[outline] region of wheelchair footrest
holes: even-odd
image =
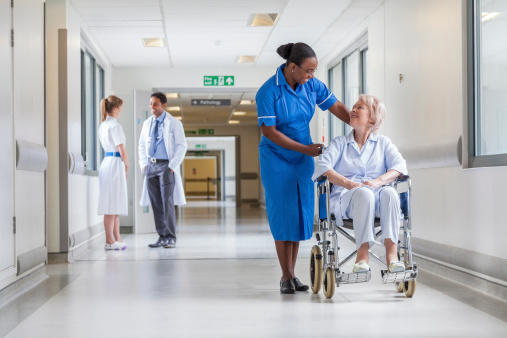
[[[363,273],[342,273],[337,275],[337,284],[346,284],[357,283],[366,282],[370,281],[371,277],[371,271],[366,272],[368,273],[361,272]]]
[[[410,281],[414,281],[417,276],[417,270],[407,270],[403,272],[391,273],[387,270],[381,270],[382,280],[382,284],[388,283],[392,283]]]

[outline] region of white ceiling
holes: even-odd
[[[232,68],[237,67],[276,67],[283,61],[275,51],[280,45],[290,42],[305,42],[311,46],[322,60],[348,33],[382,4],[382,0],[196,0],[71,0],[89,27],[91,33],[114,67],[124,68],[133,67],[173,67],[177,68],[200,67]],[[171,115],[181,117],[184,125],[226,125],[230,119],[240,120],[241,126],[257,124],[256,105],[239,106],[240,99],[254,99],[255,91],[223,93],[195,92],[180,91],[179,99],[169,99],[168,106],[181,106],[180,112],[171,111]],[[274,27],[247,27],[249,16],[255,13],[280,13]],[[231,107],[195,107],[190,104],[192,98],[231,99]],[[141,38],[163,38],[167,46],[162,48],[147,48],[142,45]],[[257,57],[254,64],[239,64],[234,61],[240,55],[252,55]],[[238,117],[232,115],[235,110],[245,111],[246,115]]]
[[[110,60],[114,67],[149,67],[156,66],[179,67],[277,67],[280,63],[280,58],[276,53],[276,47],[288,42],[304,42],[313,47],[320,59],[324,58],[342,38],[382,4],[384,0],[192,0],[71,0],[89,27],[91,33]],[[280,13],[279,18],[273,27],[246,27],[249,16],[254,13]],[[168,46],[161,48],[147,48],[142,45],[141,38],[163,38]],[[236,64],[235,60],[238,55],[253,55],[258,57],[254,64]]]

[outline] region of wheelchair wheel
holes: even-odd
[[[313,293],[318,293],[320,290],[322,282],[323,271],[322,254],[321,248],[317,245],[313,246],[311,251],[310,266],[310,272],[311,288]]]
[[[332,298],[334,294],[335,291],[336,279],[335,271],[330,267],[326,268],[326,273],[323,285],[324,285],[324,295],[328,298]]]
[[[416,289],[416,282],[415,280],[413,281],[407,281],[403,283],[403,292],[405,293],[406,297],[410,298],[413,297],[414,294]]]
[[[404,291],[404,283],[402,282],[397,282],[396,281],[395,286],[396,291],[400,293]]]

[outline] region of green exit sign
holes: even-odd
[[[198,132],[199,135],[214,135],[214,129],[199,129]]]
[[[223,75],[225,76],[204,76],[204,86],[234,86],[234,76],[227,76]]]
[[[207,145],[205,144],[196,144],[195,147],[197,149],[206,149],[207,147]]]

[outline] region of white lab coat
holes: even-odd
[[[169,161],[168,167],[174,170],[175,178],[175,185],[173,197],[175,205],[182,205],[187,203],[185,197],[180,170],[180,166],[186,153],[187,145],[183,127],[181,122],[166,112],[166,116],[163,122],[163,138]],[[150,127],[155,117],[153,115],[144,122],[139,141],[139,162],[141,169],[147,165],[149,160],[150,136],[149,138]],[[140,204],[142,206],[151,206],[147,186],[147,180],[145,175]]]

